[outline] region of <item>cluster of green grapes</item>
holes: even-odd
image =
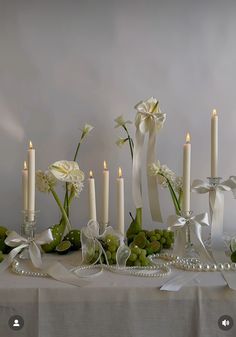
[[[97,261],[98,264],[101,263],[101,262],[106,264],[106,259],[107,258],[109,265],[116,264],[116,253],[118,248],[120,244],[119,239],[117,236],[111,234],[107,234],[100,242],[106,254],[106,258],[105,258],[104,254],[101,255],[101,261],[98,260],[100,252],[99,247],[97,246],[93,255],[92,260],[91,258],[91,263],[93,263]]]
[[[152,254],[160,253],[162,248],[167,249],[171,248],[171,246],[174,241],[174,234],[172,231],[157,229],[151,231],[143,230],[134,236],[131,240],[129,238],[129,246],[131,250],[131,254],[127,262],[127,266],[146,266],[150,263],[147,257]]]

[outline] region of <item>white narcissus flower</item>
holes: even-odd
[[[36,172],[36,186],[39,191],[42,192],[47,193],[45,192],[50,192],[50,188],[52,187],[53,188],[56,184],[56,179],[49,170],[44,172],[40,170],[39,170],[37,171]]]
[[[163,127],[164,123],[166,119],[166,114],[162,113],[160,109],[158,100],[154,97],[150,97],[150,98],[144,101],[139,102],[135,107],[137,111],[137,113],[135,123],[136,127],[139,128],[140,132],[145,133],[149,131],[153,128],[157,131],[158,130]]]
[[[83,136],[84,136],[91,132],[94,128],[94,127],[89,124],[85,124],[82,130],[82,132]]]
[[[64,182],[75,183],[79,183],[83,181],[84,179],[84,175],[83,171],[80,170],[78,163],[74,161],[70,161],[62,160],[63,161],[58,161],[51,165],[49,167],[50,172],[59,180]]]
[[[174,188],[176,192],[180,192],[183,191],[183,177],[179,176],[176,176],[174,183]]]
[[[114,121],[116,122],[115,128],[122,127],[126,125],[127,124],[132,124],[132,122],[128,120],[126,122],[124,119],[123,115],[118,116]]]
[[[182,179],[181,177],[177,177],[175,173],[170,169],[169,169],[167,165],[161,165],[160,161],[157,161],[157,163],[152,163],[149,168],[149,174],[152,176],[157,176],[158,178],[158,182],[161,186],[165,188],[168,187],[167,180],[168,179],[176,191],[180,191],[182,188]]]
[[[120,147],[121,147],[126,143],[127,139],[128,138],[124,138],[121,137],[116,141],[116,145]]]

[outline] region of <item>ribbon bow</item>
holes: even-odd
[[[106,236],[110,234],[110,235],[115,236],[119,239],[120,243],[116,253],[116,261],[119,266],[124,267],[126,264],[126,262],[130,255],[130,250],[123,242],[124,238],[118,233],[114,231],[114,229],[110,226],[106,227],[106,228],[102,234],[99,234],[99,226],[98,221],[90,220],[87,225],[81,229],[81,237],[82,255],[83,263],[89,263],[94,264],[98,263],[101,259],[102,254],[104,255],[106,264],[109,265],[109,262],[105,251],[101,242],[105,239]],[[99,254],[96,256],[96,252]]]
[[[212,260],[206,249],[202,240],[201,235],[201,226],[209,226],[208,216],[206,212],[198,215],[190,217],[186,217],[175,215],[170,216],[167,220],[167,223],[175,233],[174,254],[179,256],[183,256],[185,252],[185,247],[187,242],[186,237],[186,229],[188,225],[190,235],[190,239],[199,255],[202,260]]]
[[[10,265],[15,257],[22,251],[28,247],[30,258],[33,264],[37,268],[42,268],[41,247],[39,247],[43,244],[49,243],[54,240],[50,229],[48,229],[39,234],[36,234],[34,238],[32,239],[25,238],[14,231],[11,231],[5,240],[6,244],[11,247],[14,247],[8,255],[6,259],[1,263],[0,267],[0,271],[7,269]]]
[[[149,134],[146,163],[147,169],[147,173],[149,165],[155,161],[155,153],[156,135],[158,131],[162,128],[166,119],[166,114],[162,113],[159,107],[159,102],[154,98],[152,97],[147,100],[139,103],[135,107],[137,113],[135,122],[136,128],[136,132],[134,145],[133,166],[133,173],[132,190],[134,203],[137,208],[141,208],[143,203],[142,202],[142,187],[141,180],[142,172],[141,168],[142,160],[142,150],[144,145],[145,133],[149,133]],[[157,178],[147,174],[148,184],[149,204],[152,217],[152,220],[162,222],[158,191]]]
[[[212,230],[219,236],[223,236],[223,226],[224,204],[224,196],[223,192],[228,191],[232,191],[234,197],[236,198],[236,177],[232,176],[224,182],[214,185],[212,185],[201,180],[195,180],[192,185],[192,190],[200,194],[209,193],[209,201],[211,220]]]

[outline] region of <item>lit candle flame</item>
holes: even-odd
[[[107,170],[107,164],[105,160],[104,163],[104,170]]]
[[[215,109],[213,109],[212,113],[212,117],[217,116],[217,110]]]
[[[29,149],[33,149],[33,145],[31,141],[29,143]]]
[[[118,177],[121,178],[122,176],[122,170],[119,166],[118,173]]]
[[[186,136],[186,143],[190,143],[191,139],[189,131]]]
[[[92,178],[93,178],[93,173],[90,169],[89,173],[89,177]]]
[[[27,163],[28,162],[24,161],[24,170],[27,170]]]

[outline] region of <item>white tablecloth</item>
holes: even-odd
[[[17,276],[9,270],[0,275],[0,337],[18,336],[31,337],[157,337],[196,337],[194,336],[208,337],[236,336],[236,293],[227,287],[220,273],[202,273],[193,281],[178,292],[170,292],[160,291],[160,286],[174,274],[163,279],[134,277],[106,272],[94,278],[93,282],[86,286],[81,288],[62,283],[48,278],[36,278]],[[72,266],[80,263],[80,256],[77,252],[66,256],[47,255],[47,258],[60,260],[65,265]],[[234,319],[235,325],[230,331],[224,332],[218,328],[218,318],[223,315],[229,315]],[[9,317],[18,314],[23,317],[25,324],[23,329],[17,332],[10,330],[8,323]]]

